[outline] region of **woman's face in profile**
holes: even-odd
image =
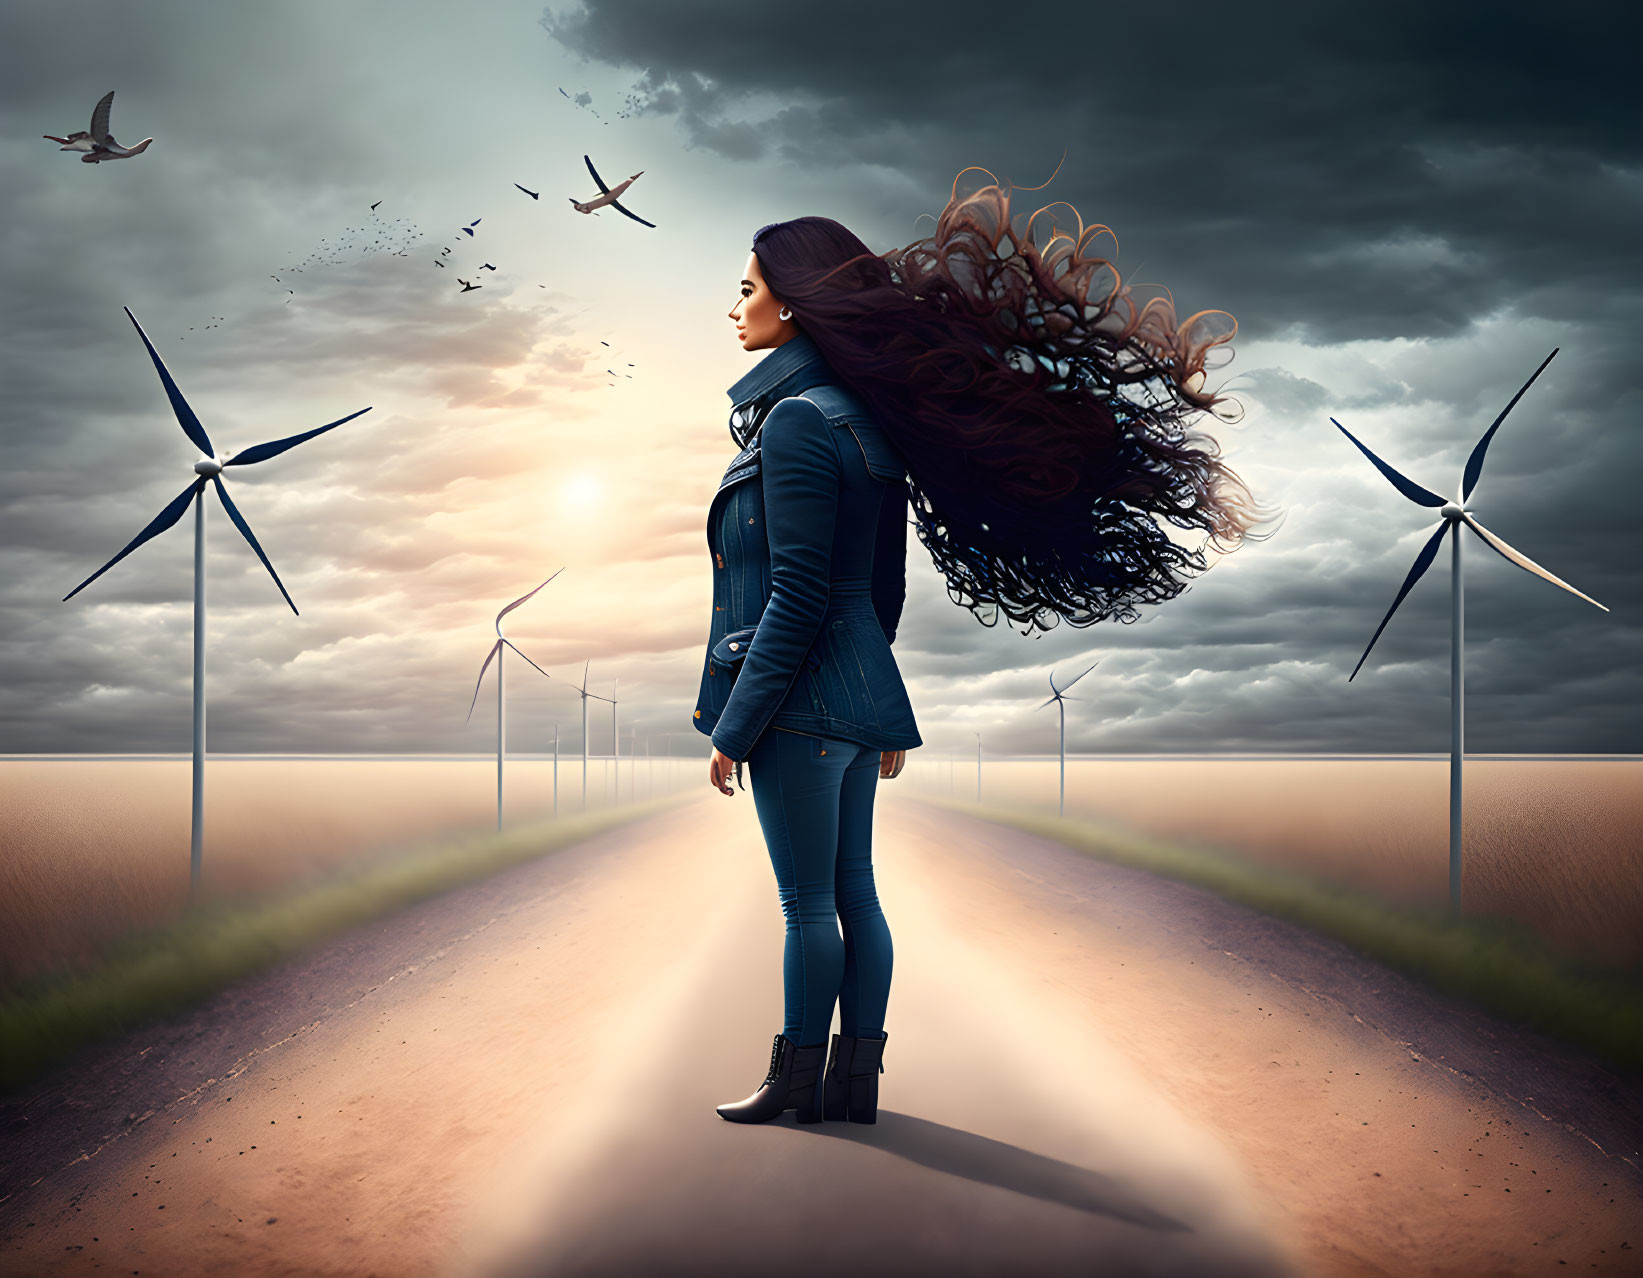
[[[777,347],[795,335],[797,330],[793,321],[778,318],[784,304],[772,295],[763,278],[756,253],[750,253],[738,289],[738,300],[727,314],[735,321],[740,342],[744,350],[753,351]]]

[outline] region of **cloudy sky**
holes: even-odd
[[[1449,494],[1477,437],[1552,349],[1560,353],[1504,422],[1470,504],[1491,531],[1607,606],[1607,613],[1514,567],[1470,535],[1466,543],[1467,748],[1481,753],[1643,751],[1636,492],[1643,461],[1637,351],[1643,335],[1643,130],[1627,48],[1596,4],[1136,5],[1092,4],[1011,15],[993,4],[482,0],[466,7],[402,0],[225,5],[199,0],[13,0],[0,18],[0,753],[187,751],[192,673],[192,515],[63,602],[191,480],[194,459],[124,306],[137,315],[219,449],[236,449],[372,410],[268,463],[229,472],[236,500],[302,612],[294,616],[213,495],[207,501],[209,744],[214,751],[484,751],[494,740],[494,692],[464,721],[496,610],[563,566],[561,577],[509,618],[509,633],[553,678],[510,665],[509,746],[578,748],[581,666],[644,740],[705,753],[690,724],[711,605],[705,511],[730,454],[725,389],[752,366],[727,317],[754,229],[806,213],[838,218],[880,252],[914,241],[970,164],[1026,186],[1020,213],[1059,198],[1117,233],[1116,266],[1144,298],[1168,287],[1181,315],[1218,307],[1238,318],[1235,357],[1217,376],[1245,407],[1238,426],[1205,423],[1256,496],[1286,512],[1277,534],[1229,555],[1143,621],[1027,636],[959,610],[915,538],[897,653],[928,749],[1054,750],[1047,677],[1100,661],[1068,713],[1069,751],[1441,751],[1448,747],[1448,549],[1404,603],[1355,680],[1349,675],[1435,521],[1396,492],[1328,421],[1332,415],[1412,479]],[[141,157],[89,166],[40,137],[79,129],[110,88],[117,140],[156,139]],[[658,225],[575,214],[565,200],[593,195],[584,152],[610,183],[644,169],[624,202]],[[608,708],[599,706],[591,748],[609,750]]]

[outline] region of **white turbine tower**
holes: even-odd
[[[496,616],[495,625],[497,637],[482,665],[467,718],[470,720],[485,673],[493,658],[497,659],[498,667],[497,782],[497,830],[501,832],[503,821],[503,770],[505,754],[505,702],[504,695],[505,647],[511,648],[546,677],[552,678],[502,634],[500,623],[505,615],[525,602],[563,571],[563,566],[536,588],[504,607]]]
[[[616,695],[618,680],[613,680],[613,689],[610,701],[612,708],[612,730],[613,752],[612,774],[613,784],[613,795],[618,802],[620,795],[619,786],[619,742],[617,716],[617,702]]]
[[[191,856],[190,895],[197,893],[202,870],[203,828],[203,792],[206,716],[204,649],[206,607],[205,584],[205,501],[200,498],[209,479],[228,515],[272,577],[294,614],[300,614],[221,479],[225,467],[258,463],[281,454],[296,445],[370,411],[370,407],[304,433],[218,455],[203,425],[186,401],[155,348],[128,308],[122,308],[133,323],[153,362],[174,413],[185,435],[204,455],[192,466],[197,477],[175,498],[119,553],[63,598],[65,602],[138,547],[177,523],[191,503],[195,508],[192,787]]]
[[[1064,815],[1065,773],[1065,716],[1064,701],[1078,699],[1063,696],[1065,689],[1069,688],[1100,663],[1097,661],[1062,688],[1057,688],[1053,676],[1053,668],[1050,674],[1050,683],[1053,696],[1034,709],[1044,708],[1053,702],[1057,704],[1060,717],[1060,797],[1057,815]]]
[[[582,720],[582,792],[581,805],[584,811],[586,807],[588,762],[588,701],[590,697],[601,700],[610,700],[590,692],[586,688],[587,675],[590,659],[585,665],[583,682],[578,689],[581,698]]]
[[[1334,419],[1330,419],[1406,497],[1420,505],[1438,509],[1443,519],[1419,552],[1413,567],[1348,680],[1355,676],[1399,604],[1432,563],[1443,538],[1463,523],[1507,560],[1608,612],[1607,608],[1534,563],[1479,524],[1465,504],[1480,476],[1487,446],[1507,414],[1559,351],[1556,347],[1477,441],[1466,463],[1457,496],[1450,501],[1413,482],[1378,457]],[[1451,718],[1449,881],[1451,911],[1459,913],[1461,906],[1462,768],[1463,754],[1463,655],[1462,540],[1456,531],[1452,544]]]

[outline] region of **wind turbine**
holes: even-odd
[[[1432,563],[1443,538],[1464,523],[1505,559],[1604,610],[1608,609],[1533,562],[1476,522],[1465,503],[1479,479],[1487,446],[1507,414],[1556,355],[1556,347],[1477,441],[1466,463],[1457,497],[1450,501],[1413,482],[1378,457],[1334,419],[1329,418],[1403,494],[1418,505],[1439,509],[1442,520],[1420,551],[1413,566],[1348,681],[1355,676],[1399,604]],[[1451,727],[1449,879],[1451,911],[1460,912],[1461,872],[1463,725],[1463,654],[1462,541],[1457,531],[1452,541]]]
[[[563,566],[536,588],[504,607],[497,615],[495,622],[497,637],[482,665],[467,718],[470,720],[485,673],[494,657],[498,660],[497,782],[497,828],[500,833],[503,821],[503,769],[505,753],[504,647],[511,648],[546,677],[552,678],[502,634],[500,623],[505,615],[525,602],[563,571]]]
[[[584,679],[578,690],[581,697],[582,721],[582,809],[586,808],[588,760],[588,709],[587,702],[590,697],[602,700],[611,700],[589,692],[586,687],[587,671],[591,660],[585,662]]]
[[[1057,688],[1053,676],[1053,668],[1050,674],[1050,683],[1053,696],[1034,709],[1041,709],[1053,702],[1057,704],[1060,716],[1060,795],[1058,815],[1064,815],[1065,774],[1065,716],[1064,701],[1078,699],[1063,696],[1065,689],[1069,688],[1093,669],[1099,662],[1097,661],[1062,688]]]
[[[613,680],[613,689],[610,701],[612,708],[613,763],[612,770],[614,796],[619,802],[619,741],[617,721],[617,704],[616,693],[618,680]]]
[[[138,547],[177,523],[191,503],[195,509],[192,793],[190,894],[197,893],[202,870],[203,824],[203,792],[206,714],[204,652],[206,606],[205,587],[205,502],[199,499],[209,479],[228,515],[272,577],[295,614],[300,614],[222,481],[221,474],[226,466],[253,464],[277,456],[296,445],[370,411],[370,407],[309,431],[218,456],[207,432],[183,396],[155,348],[130,310],[123,307],[146,347],[183,433],[204,455],[192,466],[197,477],[115,556],[63,598],[65,602]]]

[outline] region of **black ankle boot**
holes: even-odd
[[[878,1097],[878,1074],[883,1072],[882,1055],[887,1033],[879,1039],[833,1035],[831,1056],[825,1073],[823,1115],[829,1121],[849,1121],[867,1124],[875,1123]]]
[[[775,1036],[769,1070],[759,1089],[743,1101],[716,1106],[717,1114],[729,1121],[750,1123],[767,1121],[790,1109],[797,1110],[796,1118],[799,1123],[816,1123],[822,1120],[822,1072],[825,1064],[827,1044],[822,1043],[806,1047],[796,1045],[781,1032]]]

